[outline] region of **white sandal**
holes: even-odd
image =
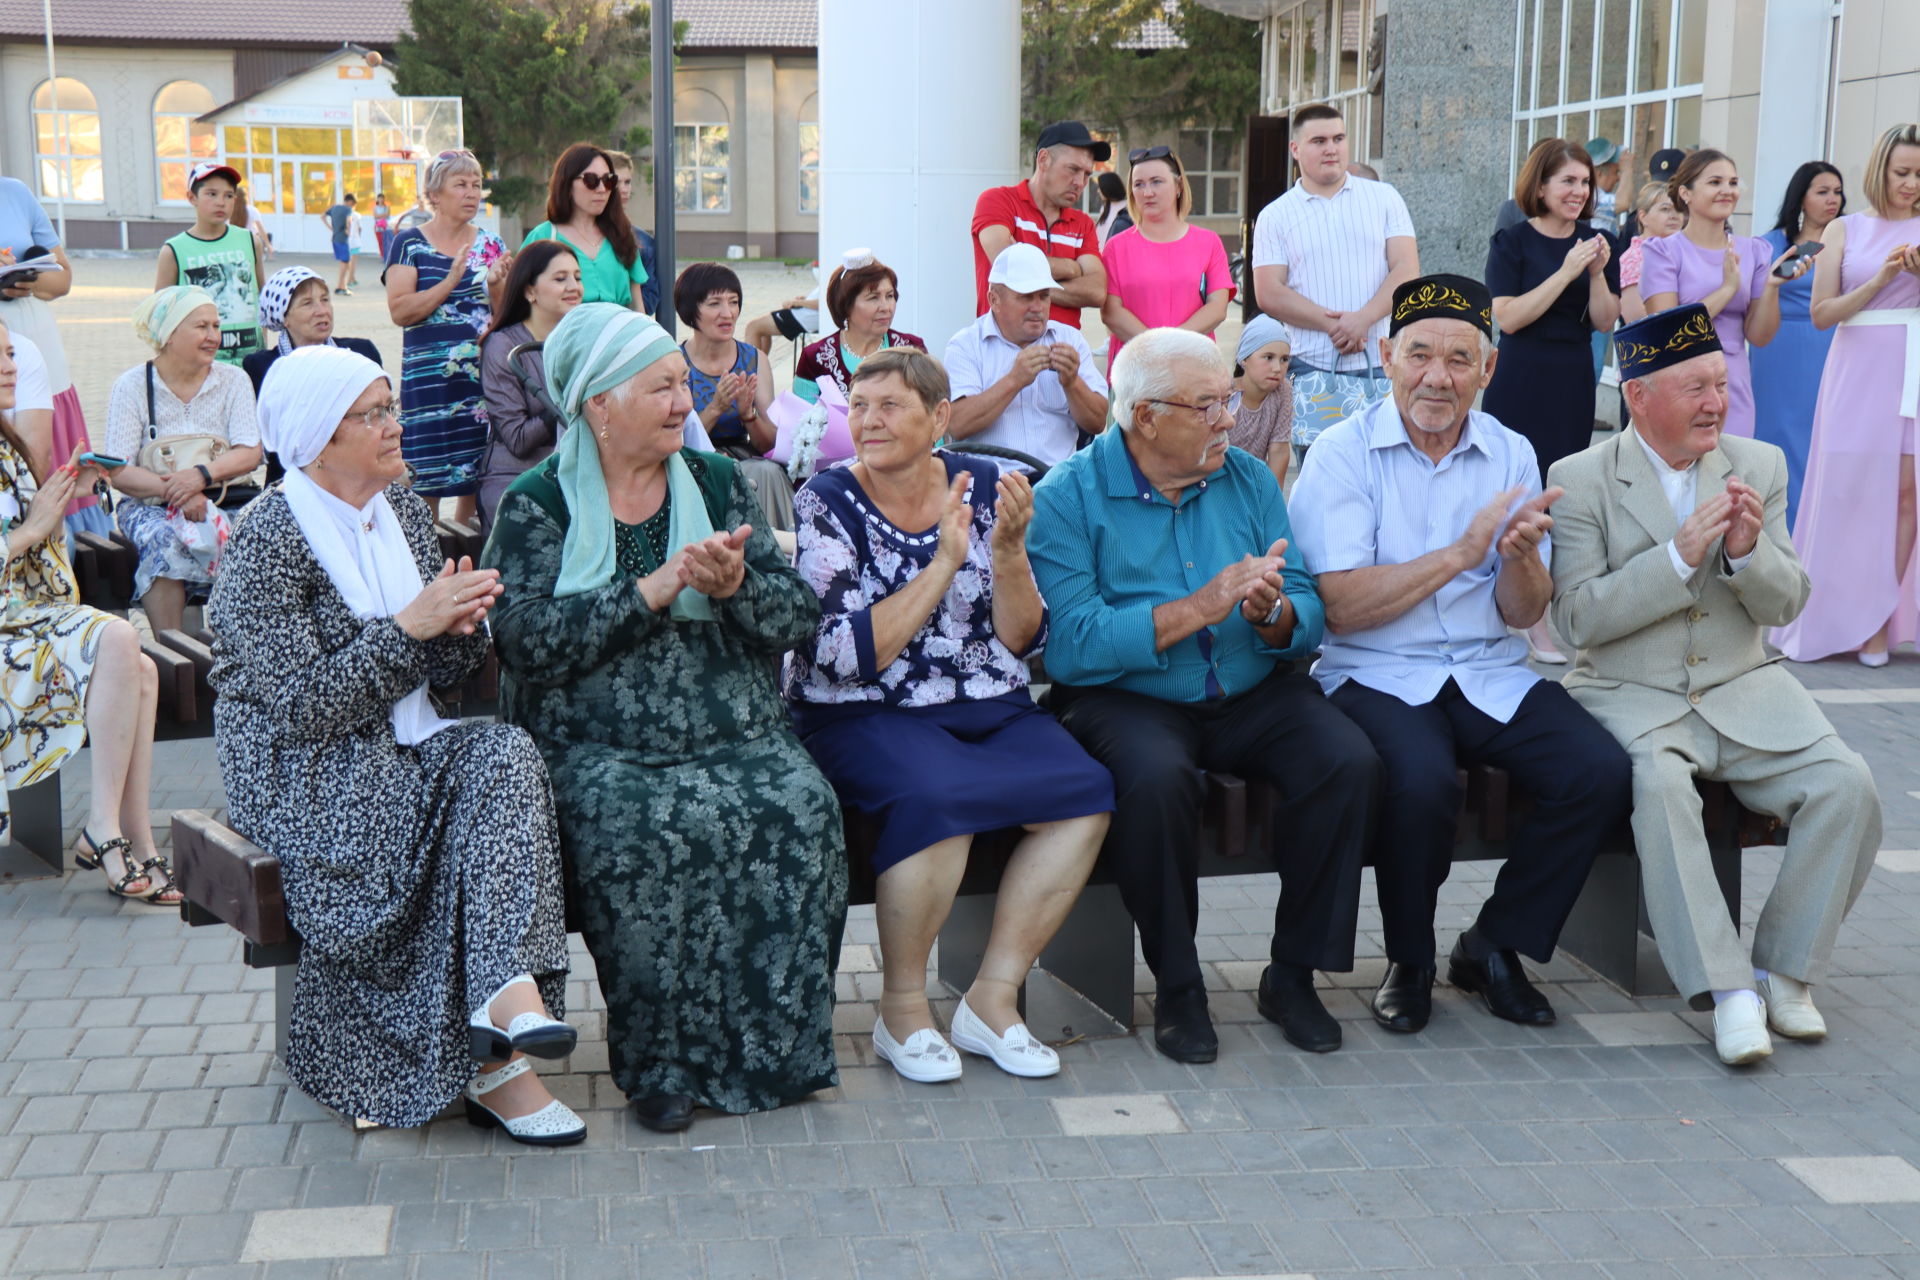
[[[470,1049],[476,1059],[483,1062],[506,1060],[516,1053],[544,1059],[557,1059],[567,1057],[577,1045],[578,1033],[570,1025],[541,1013],[527,1012],[516,1015],[504,1030],[491,1020],[491,1004],[509,988],[520,983],[535,983],[530,975],[520,974],[501,986],[469,1017]]]
[[[996,1035],[985,1021],[972,1011],[963,997],[948,1028],[952,1043],[961,1050],[992,1059],[1003,1071],[1019,1077],[1040,1078],[1056,1075],[1060,1069],[1059,1055],[1049,1046],[1033,1037],[1024,1023],[1015,1023],[1003,1034]]]
[[[924,1028],[911,1034],[903,1045],[885,1028],[883,1019],[877,1017],[872,1034],[875,1053],[891,1064],[902,1077],[917,1083],[939,1083],[958,1079],[962,1073],[961,1059],[950,1044],[934,1028]]]
[[[556,1098],[539,1110],[524,1116],[509,1118],[500,1116],[479,1100],[487,1094],[532,1069],[525,1058],[519,1058],[494,1071],[479,1073],[469,1084],[464,1095],[466,1116],[470,1124],[483,1128],[497,1127],[505,1130],[509,1137],[524,1144],[539,1146],[560,1146],[578,1143],[585,1138],[587,1131],[579,1116]]]

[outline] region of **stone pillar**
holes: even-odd
[[[744,60],[741,104],[744,109],[745,173],[752,176],[743,185],[746,195],[742,239],[751,257],[756,253],[771,257],[777,252],[779,194],[783,187],[782,158],[776,135],[779,118],[772,54],[748,53]]]
[[[1407,202],[1415,227],[1423,272],[1455,272],[1482,279],[1488,241],[1500,203],[1511,194],[1516,0],[1394,0],[1387,21],[1383,178],[1397,187]]]
[[[1008,185],[1020,176],[1018,148],[1020,49],[1019,8],[1016,0],[969,0],[964,4],[901,3],[897,0],[821,0],[819,18],[819,92],[822,156],[822,206],[819,254],[825,279],[846,249],[867,246],[899,276],[901,300],[894,327],[922,335],[937,356],[953,333],[975,316],[970,220],[977,196],[985,187]]]

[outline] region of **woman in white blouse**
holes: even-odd
[[[112,390],[104,451],[128,463],[112,473],[113,486],[129,499],[119,507],[119,527],[139,551],[134,590],[155,631],[180,627],[189,592],[203,599],[226,520],[215,504],[229,483],[252,472],[262,460],[251,382],[240,367],[216,362],[220,338],[219,315],[212,297],[194,286],[175,286],[159,290],[141,303],[134,316],[135,333],[155,350],[155,358],[122,374]],[[141,450],[150,443],[174,439],[184,452],[205,456],[204,443],[183,438],[211,436],[225,447],[207,462],[161,473],[140,464]]]

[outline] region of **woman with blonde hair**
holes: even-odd
[[[1126,341],[1153,327],[1184,328],[1210,336],[1226,316],[1235,288],[1223,243],[1216,233],[1188,223],[1194,197],[1179,156],[1163,145],[1131,150],[1127,207],[1134,225],[1111,236],[1100,253],[1108,275],[1108,292],[1100,316],[1113,337],[1108,361],[1117,358]]]
[[[1640,290],[1645,245],[1648,241],[1663,238],[1679,231],[1684,220],[1674,204],[1667,183],[1649,182],[1636,194],[1633,209],[1640,232],[1619,255],[1619,279],[1621,287],[1621,310],[1624,323],[1634,323],[1646,317],[1648,310]]]
[[[1800,617],[1771,637],[1788,657],[1802,662],[1851,651],[1869,668],[1887,665],[1890,646],[1915,640],[1920,625],[1911,568],[1916,536],[1914,451],[1920,363],[1913,350],[1914,318],[1920,309],[1920,124],[1907,123],[1883,132],[1867,163],[1864,187],[1870,210],[1837,217],[1821,235],[1827,251],[1817,260],[1810,316],[1817,327],[1837,330],[1824,367],[1793,541],[1812,581],[1812,593]]]

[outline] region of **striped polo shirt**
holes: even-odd
[[[991,226],[1006,226],[1016,242],[1034,245],[1051,257],[1074,259],[1084,256],[1101,256],[1097,227],[1090,215],[1076,208],[1064,208],[1052,222],[1048,221],[1033,199],[1027,180],[1010,186],[986,189],[978,198],[972,222],[973,249],[976,280],[976,315],[986,314],[988,281],[991,263],[979,240],[980,231]],[[1078,329],[1081,325],[1080,309],[1054,304],[1051,309],[1051,319]]]
[[[1326,309],[1348,313],[1364,306],[1379,289],[1387,274],[1386,240],[1393,237],[1413,237],[1415,233],[1406,204],[1395,188],[1387,184],[1350,176],[1331,198],[1313,195],[1299,182],[1267,206],[1257,218],[1253,240],[1252,266],[1286,265],[1288,286]],[[1387,335],[1388,322],[1384,315],[1370,328],[1365,352],[1341,356],[1326,332],[1290,327],[1293,363],[1326,370],[1361,371],[1378,364],[1378,341]]]

